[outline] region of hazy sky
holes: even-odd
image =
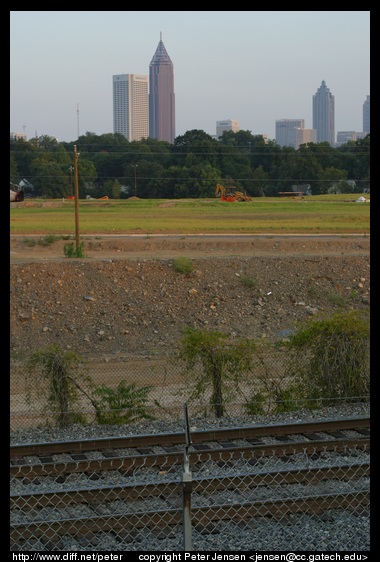
[[[312,128],[312,98],[324,79],[335,100],[335,132],[346,130],[362,131],[362,110],[365,99],[370,93],[370,11],[10,11],[10,131],[25,132],[29,137],[48,135],[63,141],[72,141],[89,131],[99,135],[113,132],[112,75],[134,73],[149,75],[149,66],[158,45],[161,31],[164,45],[174,65],[174,85],[176,109],[176,137],[194,129],[200,129],[211,135],[216,135],[216,120],[232,119],[239,121],[241,129],[275,138],[275,121],[281,119],[305,119],[305,128]]]

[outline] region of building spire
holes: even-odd
[[[160,40],[158,46],[154,55],[151,61],[150,66],[154,65],[165,64],[172,66],[173,66],[173,64],[166,50],[162,40],[162,32],[160,32]]]

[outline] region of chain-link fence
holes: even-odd
[[[54,347],[34,354],[23,361],[12,361],[10,367],[10,411],[11,431],[44,426],[65,427],[73,423],[118,425],[143,420],[173,420],[182,418],[183,403],[192,404],[192,416],[221,417],[249,415],[262,415],[315,407],[345,400],[367,400],[369,395],[369,343],[366,339],[355,346],[346,344],[343,353],[336,345],[331,358],[327,356],[322,345],[322,357],[311,357],[301,350],[296,362],[287,348],[268,343],[261,349],[256,347],[252,360],[245,362],[246,349],[217,353],[212,350],[205,359],[203,349],[200,361],[191,359],[191,369],[176,357],[123,357],[79,361],[75,354]]]
[[[143,407],[130,418],[126,417],[126,422],[144,418],[149,419],[170,420],[182,418],[183,403],[187,401],[194,388],[194,370],[189,373],[183,370],[182,366],[169,357],[165,358],[130,357],[126,359],[89,360],[73,373],[76,379],[74,389],[66,388],[62,384],[58,391],[59,383],[54,379],[55,373],[49,373],[45,376],[41,376],[43,365],[37,366],[37,371],[29,372],[26,360],[11,363],[10,387],[10,405],[11,431],[25,428],[60,424],[59,409],[65,408],[69,410],[70,420],[88,424],[107,423],[121,423],[116,413],[114,417],[109,413],[134,410],[139,401],[138,391],[145,389]],[[266,353],[265,360],[260,359],[253,372],[245,374],[237,388],[235,380],[227,381],[224,388],[224,414],[234,416],[249,412],[249,405],[255,397],[260,401],[257,413],[268,413],[273,410],[280,397],[281,388],[289,382],[284,376],[286,353],[273,349]],[[214,416],[215,412],[212,406],[212,383],[193,400],[193,415]],[[65,376],[70,380],[72,373],[68,372]],[[198,365],[195,372],[199,374],[201,369]],[[53,392],[58,392],[58,396],[52,397]],[[105,414],[99,417],[99,410]],[[51,374],[53,382],[48,379]]]
[[[155,456],[155,451],[142,451],[141,457],[100,470],[95,457],[61,453],[42,465],[41,458],[16,459],[11,466],[11,551],[46,550],[167,550],[369,550],[369,447],[346,446],[341,450],[315,445],[314,450],[288,447],[280,455],[276,449],[244,448],[240,451],[208,452],[206,444],[201,451],[191,444],[190,428],[184,435],[183,448],[172,457],[169,452]],[[37,376],[26,360],[11,363],[11,432],[18,435],[18,439],[31,439],[28,431],[34,428],[70,427],[71,422],[93,429],[103,425],[128,427],[127,433],[132,433],[135,420],[183,422],[183,406],[194,394],[194,384],[203,371],[200,366],[189,373],[170,358],[138,357],[122,359],[90,360],[75,371],[74,389],[63,384],[71,375],[60,362],[52,378]],[[285,349],[273,345],[260,355],[250,371],[238,380],[231,379],[223,389],[223,410],[215,408],[213,385],[203,389],[191,403],[191,420],[201,416],[212,419],[293,411],[305,406],[305,398],[297,396],[296,380],[289,367],[289,355]],[[57,387],[65,396],[65,401],[55,400]],[[34,364],[42,370],[53,363],[45,362]],[[64,413],[58,409],[63,404],[68,409]],[[150,462],[142,462],[145,453]]]
[[[365,448],[347,448],[341,453],[315,448],[314,453],[298,452],[281,455],[254,450],[214,454],[198,451],[190,446],[187,457],[178,453],[176,461],[162,461],[162,455],[145,467],[141,462],[122,467],[100,472],[94,468],[94,461],[77,461],[77,470],[69,467],[71,459],[63,455],[39,472],[30,465],[14,465],[11,478],[11,551],[82,550],[108,551],[125,550],[159,551],[202,550],[308,550],[361,551],[369,549],[369,455]]]

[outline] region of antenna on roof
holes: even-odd
[[[160,32],[160,41],[162,41],[162,32]]]

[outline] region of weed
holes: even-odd
[[[340,294],[336,293],[329,293],[328,295],[328,299],[331,303],[341,307],[344,307],[346,303],[345,304],[345,300]]]
[[[267,396],[262,392],[258,392],[249,399],[244,406],[245,410],[248,415],[264,415],[265,411],[264,406],[267,400]]]
[[[240,279],[241,283],[246,287],[248,288],[255,289],[257,285],[257,282],[253,279],[247,276],[241,276]]]
[[[174,259],[173,262],[174,267],[176,272],[184,274],[188,274],[192,272],[193,270],[193,263],[191,259],[186,257],[181,256],[179,257]]]
[[[37,240],[32,238],[25,238],[24,237],[23,242],[26,246],[33,247],[37,244]]]
[[[40,239],[39,238],[38,244],[43,246],[47,246],[50,245],[56,241],[60,239],[60,237],[59,236],[51,235],[47,235]]]
[[[317,292],[316,288],[314,284],[310,284],[308,287],[307,291],[310,298],[315,298],[317,296]]]
[[[64,249],[64,253],[66,257],[71,258],[83,258],[87,256],[84,252],[84,241],[82,241],[78,247],[74,249],[74,243],[69,244],[65,244]]]

